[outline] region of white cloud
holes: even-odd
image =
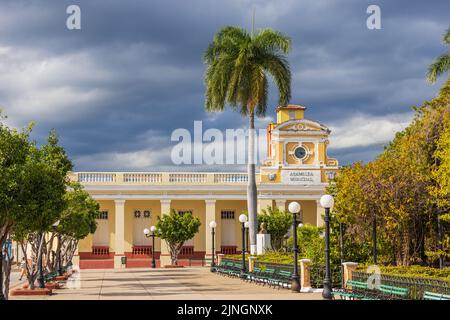
[[[100,153],[89,155],[80,156],[73,159],[76,167],[85,168],[89,170],[97,170],[104,171],[123,170],[123,168],[138,170],[148,170],[150,167],[162,164],[170,158],[170,153],[171,147],[158,150],[141,150],[129,152],[120,152]]]
[[[381,116],[375,116],[364,114],[358,114],[350,118],[346,121],[341,121],[333,123],[329,126],[332,131],[330,138],[330,149],[338,149],[356,147],[360,147],[386,143],[393,139],[395,133],[404,129],[410,122],[414,114],[412,113],[397,114],[393,114]]]

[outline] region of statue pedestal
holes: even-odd
[[[271,238],[270,234],[257,234],[257,255],[260,255],[265,253],[265,251],[271,249]]]

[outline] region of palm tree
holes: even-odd
[[[249,219],[251,254],[256,253],[256,235],[258,231],[257,218],[257,194],[255,174],[254,143],[255,145],[254,128],[255,114],[261,117],[265,116],[268,98],[268,74],[272,77],[278,89],[280,105],[287,105],[291,97],[291,72],[286,58],[291,46],[291,39],[281,33],[270,29],[263,29],[249,35],[243,28],[228,26],[221,29],[214,37],[204,54],[204,59],[207,69],[205,74],[206,94],[205,109],[210,112],[223,111],[226,103],[234,110],[249,118],[248,165],[247,203]]]
[[[427,76],[427,80],[432,83],[436,83],[437,77],[444,73],[450,69],[450,51],[448,52],[443,54],[434,60],[432,64],[429,66]],[[443,43],[449,45],[450,43],[450,27],[449,27],[443,37]]]

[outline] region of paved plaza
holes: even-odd
[[[65,300],[130,299],[158,299],[191,300],[195,299],[204,300],[228,300],[232,299],[253,300],[293,299],[308,300],[321,299],[321,293],[294,293],[287,289],[276,289],[245,282],[235,278],[224,277],[210,272],[208,268],[184,268],[180,269],[113,269],[81,270],[78,274],[79,282],[75,281],[75,275],[67,283],[63,289],[54,290],[54,295],[46,297],[10,297],[10,299],[32,299]]]

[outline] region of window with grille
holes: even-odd
[[[178,210],[178,214],[182,216],[183,215],[188,214],[192,215],[193,211],[191,210]]]
[[[231,220],[235,219],[235,212],[232,210],[222,210],[221,213],[221,219],[226,220]]]
[[[108,211],[100,211],[100,212],[97,217],[97,219],[102,220],[107,220],[108,218]]]
[[[150,218],[151,212],[150,210],[141,210],[138,209],[134,210],[134,218],[138,218],[136,219],[143,218]]]

